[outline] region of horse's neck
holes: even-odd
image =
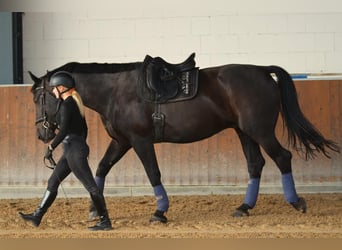
[[[102,114],[106,105],[106,101],[108,101],[108,98],[102,98],[108,95],[108,91],[104,88],[102,88],[100,84],[86,84],[82,86],[79,86],[77,89],[80,95],[85,106],[97,112]]]
[[[130,71],[122,72],[119,73],[91,75],[82,74],[77,76],[76,83],[78,84],[76,87],[83,101],[85,106],[93,110],[105,116],[109,106],[113,108],[113,101],[123,97],[121,97],[118,90],[124,88],[126,94],[135,93],[135,89],[136,87],[135,82],[138,78],[139,71],[134,70]]]

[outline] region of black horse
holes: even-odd
[[[281,145],[275,135],[275,127],[280,112],[288,132],[289,143],[295,149],[303,152],[306,158],[315,158],[317,151],[329,157],[329,150],[340,152],[339,146],[334,142],[324,138],[320,132],[305,118],[300,109],[294,84],[289,74],[283,69],[277,66],[262,66],[233,64],[202,69],[198,71],[198,92],[192,99],[159,104],[145,100],[141,94],[139,80],[142,74],[143,62],[121,64],[69,63],[38,78],[29,72],[34,83],[32,90],[36,107],[36,126],[39,139],[45,142],[51,141],[55,134],[55,115],[57,102],[51,95],[51,90],[48,86],[49,77],[55,72],[64,70],[71,73],[75,80],[77,89],[83,99],[85,105],[99,113],[107,132],[112,139],[96,171],[95,180],[103,192],[105,177],[115,163],[121,159],[130,148],[134,149],[144,167],[157,199],[157,209],[151,220],[166,222],[164,214],[169,206],[167,195],[161,181],[161,177],[153,144],[158,142],[191,143],[211,136],[227,128],[233,128],[238,134],[247,163],[250,179],[243,204],[234,211],[233,216],[242,216],[249,215],[248,211],[254,207],[258,196],[260,179],[265,160],[261,153],[260,146],[275,162],[282,176],[282,183],[286,201],[299,211],[306,212],[306,201],[297,195],[292,175],[291,159],[293,155]],[[158,125],[152,117],[156,112],[163,115],[162,128],[162,135],[157,136]]]

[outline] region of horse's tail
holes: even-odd
[[[327,149],[340,153],[340,149],[337,143],[331,140],[325,139],[324,137],[304,115],[301,110],[298,101],[297,94],[294,83],[288,72],[277,66],[271,66],[267,68],[272,72],[276,74],[281,96],[281,111],[283,119],[283,122],[288,132],[288,140],[290,145],[295,149],[304,153],[306,159],[315,157],[317,152],[323,153],[326,157],[330,158],[329,152],[327,152]]]

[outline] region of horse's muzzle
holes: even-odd
[[[37,135],[38,139],[44,142],[45,143],[47,143],[53,139],[56,135],[54,131],[47,129],[48,130],[43,130],[43,131],[38,129],[37,131]]]

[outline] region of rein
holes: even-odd
[[[50,169],[54,170],[57,164],[56,163],[52,156],[48,158],[44,157],[43,160],[45,167],[49,168]],[[46,160],[48,160],[50,165],[49,166],[46,162]]]

